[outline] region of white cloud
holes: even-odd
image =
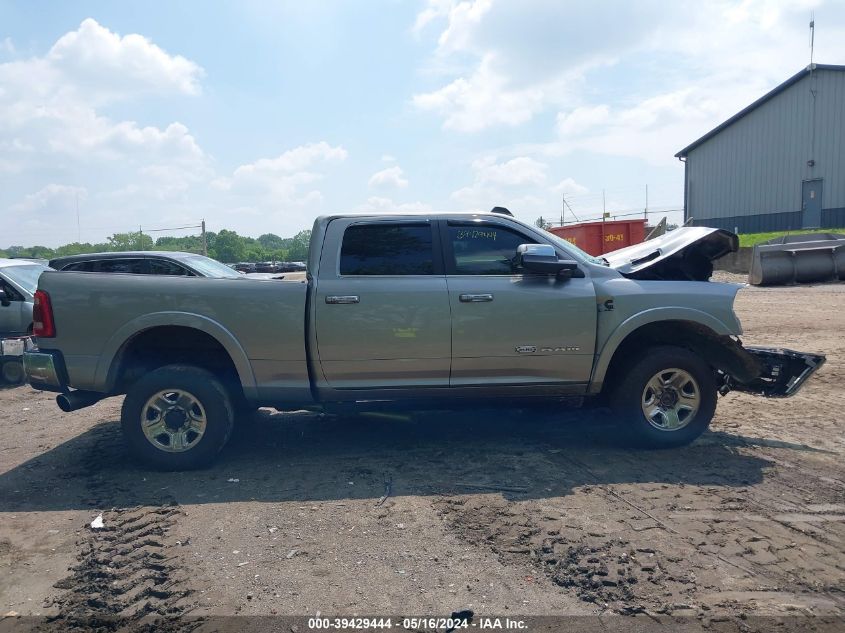
[[[214,179],[210,184],[212,188],[229,195],[230,206],[239,206],[254,209],[255,213],[265,212],[265,219],[283,209],[312,210],[323,201],[323,194],[312,186],[326,176],[325,168],[345,161],[349,153],[341,146],[332,146],[324,141],[295,147],[274,158],[263,158],[236,168],[230,177]]]
[[[260,159],[251,164],[242,165],[235,170],[234,178],[261,177],[271,177],[275,174],[280,174],[296,172],[307,168],[318,162],[343,162],[349,154],[342,146],[333,147],[324,141],[321,142],[300,146],[285,152],[275,158],[269,159]]]
[[[726,118],[746,104],[745,90],[738,87],[733,97],[716,100],[712,95],[716,87],[705,82],[698,86],[655,95],[629,107],[612,107],[606,104],[577,108],[571,111],[558,113],[556,126],[559,140],[548,143],[540,151],[552,155],[559,155],[582,151],[643,159],[654,164],[666,164],[674,162],[674,153],[697,136],[695,129],[706,130],[711,123]]]
[[[10,37],[6,37],[0,41],[0,51],[8,54],[13,55],[16,53],[16,49],[12,40]]]
[[[371,176],[368,182],[368,186],[372,188],[385,187],[405,188],[410,182],[404,176],[403,170],[397,165],[378,171]]]
[[[22,201],[12,206],[11,210],[16,213],[33,214],[54,214],[71,210],[75,210],[77,201],[84,201],[88,193],[85,187],[63,185],[52,183],[34,193],[26,195]]]
[[[34,151],[25,156],[21,153],[6,156],[7,163],[19,159],[27,165],[39,160],[55,168],[55,154],[63,154],[76,160],[135,159],[145,162],[156,157],[182,163],[204,161],[205,156],[185,126],[177,122],[162,128],[141,125],[134,121],[114,121],[97,111],[104,104],[148,94],[197,94],[203,71],[198,65],[178,55],[173,57],[141,35],[118,36],[89,18],[83,21],[79,28],[60,37],[45,56],[0,63],[0,144],[22,139]]]
[[[605,123],[609,118],[609,109],[607,105],[602,104],[595,106],[586,106],[576,108],[568,113],[558,113],[557,118],[557,129],[560,134],[564,136],[571,134],[578,134],[591,129],[598,125]]]
[[[415,20],[412,31],[417,37],[426,27],[437,19],[447,16],[452,8],[453,0],[428,0],[427,6],[423,10],[419,12]]]
[[[451,192],[450,199],[464,210],[475,211],[486,211],[495,206],[504,206],[523,217],[528,217],[539,209],[542,213],[548,206],[548,202],[533,193],[546,182],[548,165],[527,156],[520,156],[509,160],[497,163],[494,157],[487,157],[476,160],[472,164],[474,183]]]
[[[417,16],[418,30],[440,28],[431,65],[445,77],[440,86],[413,95],[413,105],[442,117],[444,128],[465,132],[479,132],[495,126],[521,126],[547,112],[561,112],[557,127],[563,134],[582,133],[584,124],[594,127],[603,122],[616,124],[615,112],[629,113],[633,117],[647,116],[650,108],[657,117],[648,127],[666,138],[677,132],[675,151],[799,69],[807,58],[806,22],[811,8],[825,17],[817,33],[816,60],[843,64],[845,52],[835,44],[845,39],[839,6],[829,0],[724,0],[695,4],[669,4],[648,0],[605,7],[586,2],[565,3],[554,0],[526,0],[517,3],[486,0],[431,0]],[[662,98],[681,98],[693,117],[685,126],[675,121],[670,110],[653,101]],[[684,91],[708,103],[698,109],[691,99],[683,99]]]
[[[377,196],[372,196],[367,199],[365,203],[357,206],[354,211],[357,213],[385,213],[426,212],[431,211],[432,207],[428,204],[419,201],[402,203],[398,203],[390,198]]]
[[[86,18],[77,30],[65,34],[54,44],[44,60],[49,68],[76,89],[85,90],[88,98],[125,99],[132,95],[148,93],[172,93],[197,94],[201,91],[199,81],[205,72],[199,65],[179,55],[170,55],[145,37],[138,34],[119,35],[110,31],[91,18]]]
[[[320,165],[343,162],[349,153],[341,146],[332,146],[322,141],[297,147],[286,151],[274,158],[263,158],[236,168],[230,178],[218,178],[211,183],[214,188],[243,195],[262,196],[272,197],[279,203],[309,204],[322,199],[322,194],[315,189],[302,193],[303,187],[320,180],[325,176],[322,172],[314,170]]]
[[[564,194],[581,195],[587,193],[589,189],[575,181],[572,177],[566,177],[557,184],[550,188],[550,191],[559,194]]]
[[[544,94],[540,86],[518,90],[508,89],[507,80],[492,69],[492,57],[487,56],[468,78],[460,77],[443,87],[432,92],[413,95],[413,104],[421,110],[433,111],[444,118],[444,128],[465,132],[477,132],[496,124],[517,125],[527,121],[542,108]]]
[[[479,159],[472,164],[478,183],[510,186],[527,185],[540,185],[545,182],[548,165],[526,156],[522,156],[500,163],[495,163],[493,158]]]

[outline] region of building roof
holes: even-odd
[[[760,106],[785,90],[815,70],[845,71],[845,65],[812,64],[804,68],[794,75],[755,101],[745,108],[722,123],[677,153],[675,157],[681,158],[685,157],[694,149],[742,118]]]

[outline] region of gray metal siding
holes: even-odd
[[[824,178],[822,206],[825,210],[845,208],[845,71],[817,70],[810,76],[805,77],[692,150],[687,157],[687,215],[694,218],[696,224],[746,224],[755,228],[740,228],[741,231],[800,228],[801,193],[802,179]],[[816,91],[815,126],[813,120],[811,87]],[[806,162],[812,157],[816,165],[810,168]],[[747,222],[736,222],[740,217],[747,217]],[[815,151],[811,148],[815,129]],[[796,221],[795,227],[782,225]],[[828,213],[826,217],[839,216]]]

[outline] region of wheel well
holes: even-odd
[[[695,322],[674,320],[676,321],[660,321],[646,324],[631,332],[616,349],[612,357],[605,376],[603,389],[608,389],[618,382],[619,376],[633,359],[638,359],[647,348],[660,345],[673,345],[685,348],[699,355],[715,370],[720,370],[745,382],[759,375],[759,363],[753,356],[743,349],[740,343],[730,336],[718,334],[706,326]]]
[[[237,370],[229,354],[220,342],[212,336],[194,328],[178,326],[159,326],[141,332],[126,342],[121,349],[113,366],[113,377],[114,393],[124,393],[141,377],[153,370],[166,365],[175,364],[193,365],[210,371],[221,380],[234,397],[242,394],[242,387]]]

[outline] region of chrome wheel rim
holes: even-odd
[[[141,425],[145,438],[159,450],[174,453],[188,451],[198,444],[205,432],[207,424],[206,412],[199,400],[192,394],[184,390],[168,389],[159,392],[150,397],[141,410]]]
[[[700,407],[701,401],[701,393],[699,385],[690,373],[685,370],[677,368],[670,368],[659,371],[647,382],[642,395],[642,411],[647,421],[655,428],[662,431],[677,431],[687,426],[694,418]]]

